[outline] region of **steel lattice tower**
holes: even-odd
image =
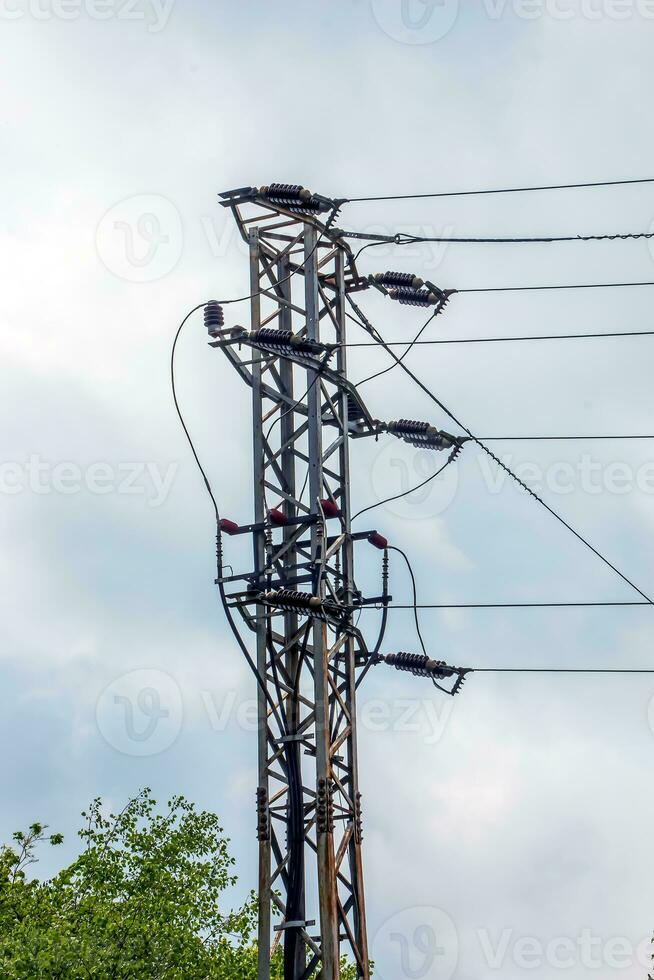
[[[283,932],[286,980],[338,980],[342,955],[356,964],[359,977],[369,978],[361,846],[361,803],[357,757],[356,682],[368,659],[353,630],[354,560],[350,523],[349,435],[372,430],[372,422],[347,380],[345,290],[356,287],[350,248],[326,234],[321,218],[278,203],[245,202],[232,199],[227,202],[250,249],[251,330],[260,342],[242,346],[215,340],[252,390],[254,502],[253,573],[223,576],[222,584],[245,578],[247,591],[228,596],[256,636],[256,665],[267,690],[258,694],[259,980],[270,977],[271,929]],[[279,609],[251,601],[252,595],[276,589],[298,590],[317,596],[340,611],[335,621],[294,608]],[[335,345],[330,363],[265,343],[269,326],[318,343]]]

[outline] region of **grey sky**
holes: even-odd
[[[247,262],[216,192],[243,184],[293,180],[334,197],[621,178],[652,175],[654,140],[648,107],[653,75],[654,10],[645,0],[422,4],[367,0],[338,4],[110,3],[101,21],[92,2],[0,1],[4,205],[0,235],[4,434],[1,574],[4,778],[0,837],[37,818],[72,837],[79,809],[99,793],[118,804],[147,784],[162,798],[179,791],[221,814],[239,860],[242,894],[255,882],[255,742],[247,711],[254,687],[228,635],[213,587],[213,517],[171,406],[167,364],[173,332],[186,310],[206,299],[247,293]],[[654,687],[646,678],[473,677],[455,704],[433,696],[417,679],[374,676],[363,699],[362,753],[369,926],[382,980],[584,977],[644,978],[648,969],[614,941],[624,938],[634,949],[654,928],[651,847],[653,734],[647,715]],[[410,506],[377,511],[373,525],[409,550],[425,602],[634,599],[628,589],[518,488],[494,485],[495,471],[470,447],[458,463],[458,478]],[[408,362],[469,427],[485,435],[654,432],[650,338],[565,343],[423,347]],[[513,463],[542,467],[542,494],[650,595],[654,588],[651,536],[654,526],[653,443],[496,445]],[[645,609],[422,613],[432,654],[463,665],[651,665],[652,615]],[[563,234],[648,231],[654,220],[654,193],[646,186],[487,198],[350,205],[339,220],[344,227],[450,236]],[[415,269],[445,287],[654,279],[653,254],[646,241],[580,245],[444,247],[364,252],[362,270]],[[226,516],[249,519],[249,398],[218,355],[207,349],[200,316],[180,342],[179,395]],[[651,289],[457,296],[432,330],[442,337],[651,328]],[[169,705],[159,754],[136,755],[106,705],[152,682]],[[355,500],[361,507],[422,473],[415,457],[358,442],[352,450]],[[446,420],[398,371],[366,387],[374,414]],[[410,338],[422,314],[365,296],[365,308],[389,338]],[[426,973],[415,948],[402,966],[400,941],[431,925],[449,948]],[[390,649],[415,647],[411,613],[397,611],[388,639]],[[351,375],[358,379],[387,363],[364,348],[351,351]],[[405,569],[392,567],[396,602],[410,598]],[[377,566],[362,553],[364,587],[377,588]],[[246,307],[227,307],[229,324],[245,320]],[[520,943],[531,936],[550,948],[541,955]],[[451,963],[452,927],[458,939],[458,964]],[[152,212],[160,228],[137,222]]]

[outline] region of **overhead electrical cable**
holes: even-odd
[[[526,602],[496,603],[417,603],[417,609],[453,610],[460,609],[512,609],[523,608],[527,609],[552,608],[600,608],[633,607],[639,606],[648,607],[652,604],[647,601],[569,601],[555,602]],[[414,609],[413,604],[406,605],[402,604],[388,603],[384,608],[391,609]],[[379,610],[379,606],[371,605],[361,608]]]
[[[433,312],[425,322],[418,332],[413,340],[409,342],[404,352],[400,357],[398,363],[401,363],[407,356],[415,345],[421,342],[419,339],[432,321],[437,316],[437,312]],[[378,378],[392,371],[398,365],[395,363],[367,377],[356,383],[356,388]]]
[[[592,283],[570,284],[538,285],[487,287],[473,287],[457,289],[457,293],[461,294],[470,293],[494,293],[538,291],[570,290],[616,288],[643,287],[654,286],[654,281],[636,281],[634,282]]]
[[[344,203],[351,203],[440,198],[463,197],[549,191],[634,185],[654,183],[654,177],[650,178],[644,178],[589,182],[534,186],[524,186],[504,188],[432,192],[346,198]]]
[[[571,435],[549,436],[544,435],[526,436],[479,436],[481,440],[487,442],[496,441],[541,441],[545,442],[558,441],[618,441],[641,440],[649,440],[654,439],[654,435],[640,434],[627,434],[623,435],[617,434],[610,435]]]
[[[427,656],[425,645],[421,632],[420,627],[418,614],[417,589],[416,581],[410,560],[404,551],[397,546],[389,545],[387,550],[393,551],[401,555],[407,566],[411,580],[412,586],[413,600],[412,609],[413,607],[415,625],[417,634],[423,654]]]
[[[639,232],[565,235],[526,237],[469,237],[423,236],[400,233],[393,235],[378,235],[339,229],[338,237],[369,242],[369,247],[391,244],[401,247],[405,245],[425,243],[462,244],[545,244],[601,242],[606,241],[649,240],[654,239],[654,231],[646,232]]]
[[[222,533],[220,527],[220,515],[217,501],[208,477],[201,463],[193,441],[180,408],[177,396],[175,373],[175,357],[178,341],[182,331],[192,314],[205,307],[206,302],[195,306],[187,313],[179,325],[175,334],[171,349],[170,364],[170,376],[171,388],[175,409],[196,463],[213,506],[216,521],[217,549],[217,582],[221,600],[229,626],[258,684],[268,703],[281,731],[284,727],[276,705],[267,689],[266,685],[237,628],[227,601],[222,579]]]
[[[454,415],[443,403],[394,353],[385,343],[378,331],[371,324],[350,296],[346,294],[350,304],[360,318],[361,326],[369,332],[391,356],[420,389],[504,471],[589,550],[627,584],[646,600],[654,605],[653,600],[607,558],[547,503],[499,458]]]
[[[454,460],[456,454],[452,453],[448,459],[441,467],[419,484],[407,490],[379,501],[360,510],[351,519],[352,522],[363,514],[375,509],[386,504],[406,497],[416,492],[438,477]],[[455,452],[458,453],[458,446]]]
[[[607,339],[644,336],[654,336],[654,329],[644,331],[620,331],[587,333],[522,336],[481,337],[469,338],[453,338],[449,339],[437,338],[421,340],[417,337],[412,341],[387,341],[387,346],[392,347],[410,345],[410,348],[416,346],[428,346],[483,343],[496,343],[538,341],[553,341],[577,339]],[[361,348],[378,346],[376,342],[356,341],[358,342],[348,342],[339,346],[353,348]]]
[[[518,673],[523,674],[527,673],[552,674],[654,674],[654,669],[646,668],[528,668],[511,668],[487,667],[485,668],[470,668],[470,672],[481,673],[479,672],[498,673]]]

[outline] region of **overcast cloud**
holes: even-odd
[[[172,409],[168,373],[170,342],[181,316],[199,302],[248,292],[246,254],[215,194],[239,185],[295,180],[326,195],[348,196],[639,177],[653,173],[654,5],[646,0],[484,0],[480,3],[365,0],[327,4],[160,0],[0,0],[2,127],[0,247],[4,433],[0,482],[4,791],[0,811],[0,838],[38,818],[73,838],[78,813],[96,794],[118,804],[148,784],[162,800],[177,791],[220,813],[240,866],[240,897],[256,883],[254,686],[230,638],[215,594],[212,513]],[[654,801],[654,684],[645,677],[473,676],[453,703],[413,679],[379,673],[362,696],[361,749],[370,941],[382,980],[646,977],[654,919],[651,831]],[[374,526],[410,552],[425,602],[639,599],[528,496],[468,446],[453,477],[414,502],[377,511]],[[448,406],[481,435],[654,433],[651,337],[600,341],[422,347],[408,362]],[[601,443],[497,443],[495,449],[646,592],[654,593],[654,441]],[[647,608],[422,613],[432,655],[465,666],[652,666],[653,619]],[[592,234],[649,230],[654,221],[654,193],[644,186],[556,193],[350,205],[339,220],[346,227],[449,237]],[[653,250],[641,241],[531,246],[441,246],[364,252],[362,270],[412,269],[447,287],[654,280]],[[179,395],[225,514],[244,523],[251,517],[249,399],[222,357],[207,348],[200,316],[180,343]],[[432,329],[445,337],[652,329],[652,289],[458,295]],[[352,446],[354,500],[360,507],[422,478],[424,459],[363,441]],[[447,421],[398,371],[366,387],[374,415]],[[365,308],[389,338],[410,338],[421,313],[365,296]],[[389,649],[413,649],[416,641],[410,612],[397,611],[388,634]],[[385,365],[383,352],[351,351],[351,376],[358,379]],[[399,562],[391,583],[396,602],[409,601],[409,583]],[[362,554],[361,585],[378,590],[376,565]],[[247,309],[228,306],[228,323],[243,321]]]

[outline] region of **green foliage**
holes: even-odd
[[[79,833],[84,845],[81,855],[69,866],[47,881],[27,877],[26,869],[36,861],[36,850],[45,843],[56,846],[64,839],[58,834],[47,834],[47,826],[35,822],[26,833],[15,833],[12,845],[0,849],[0,976],[5,980],[147,980],[256,980],[257,949],[253,940],[256,924],[256,902],[253,895],[238,911],[222,910],[222,892],[236,881],[234,863],[216,815],[198,810],[181,796],[170,801],[164,814],[159,814],[149,791],[145,790],[116,814],[104,815],[100,798],[83,814],[85,825]],[[274,955],[272,980],[283,980],[281,950]],[[356,973],[344,963],[342,980],[355,980]]]

